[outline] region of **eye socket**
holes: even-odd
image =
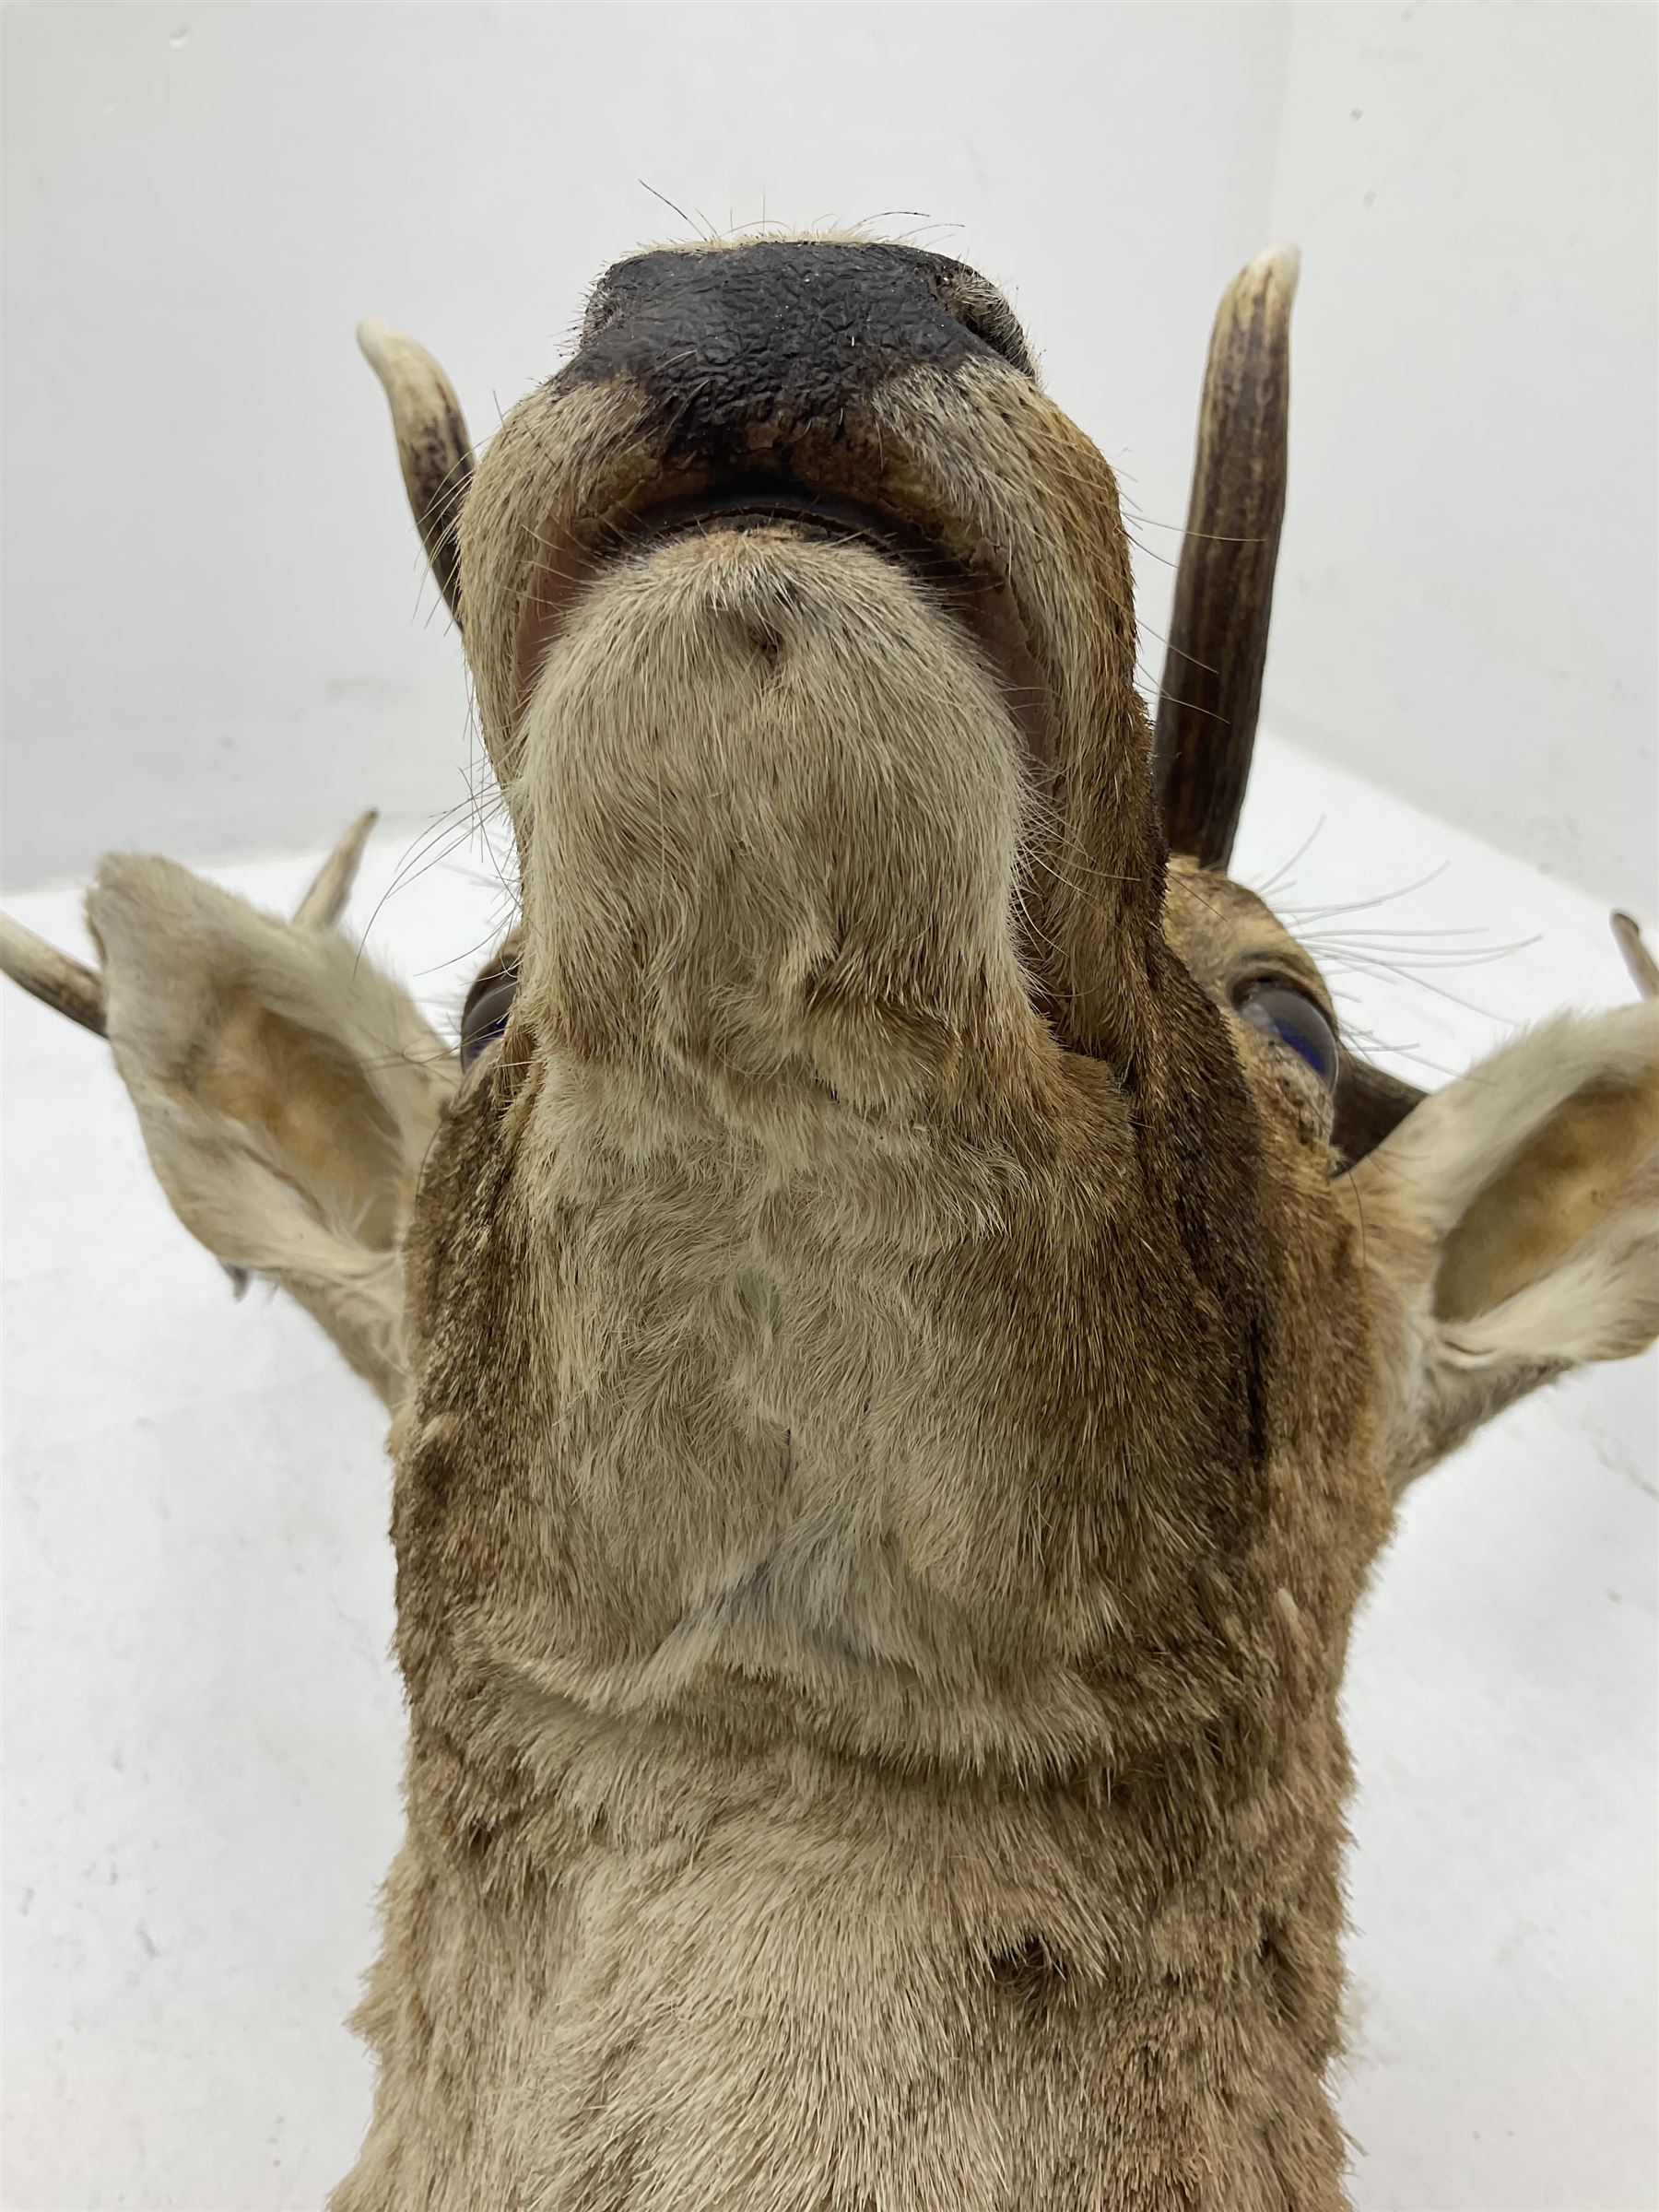
[[[517,972],[496,970],[478,977],[469,992],[462,1016],[460,1051],[463,1069],[469,1067],[487,1046],[499,1039],[504,1030],[517,987]]]
[[[1319,1006],[1304,994],[1277,984],[1266,983],[1252,987],[1236,1004],[1240,1017],[1299,1055],[1327,1090],[1335,1088],[1339,1070],[1339,1050],[1332,1025]]]

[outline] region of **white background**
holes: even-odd
[[[1138,514],[1143,614],[1162,632],[1208,315],[1230,270],[1273,236],[1302,242],[1293,470],[1266,714],[1305,749],[1264,740],[1240,871],[1265,882],[1314,837],[1277,892],[1347,993],[1347,1016],[1431,1081],[1535,1011],[1625,995],[1602,911],[1611,897],[1654,913],[1654,15],[1644,6],[629,8],[184,5],[11,6],[5,15],[5,870],[12,888],[78,876],[111,843],[209,860],[319,845],[367,802],[387,809],[355,916],[444,1014],[497,888],[483,854],[464,849],[422,873],[421,825],[464,797],[473,755],[460,662],[406,516],[382,402],[349,336],[364,312],[402,322],[446,360],[481,437],[517,392],[558,363],[586,281],[620,251],[684,228],[636,179],[708,221],[870,219],[968,257],[1009,285],[1059,397],[1112,456]],[[372,1895],[396,1841],[401,1717],[391,1665],[386,1482],[376,1407],[301,1316],[229,1293],[164,1207],[108,1061],[94,1041],[14,995],[5,1000],[5,2157],[6,2212],[232,2212],[316,2204],[351,2159],[368,2105],[367,2064],[341,2024],[373,1947]],[[1584,1377],[1513,1414],[1415,1495],[1363,1620],[1354,1661],[1356,2060],[1345,2094],[1360,2212],[1653,2212],[1655,2153],[1655,1360]],[[72,894],[10,896],[19,918],[74,945]],[[288,856],[229,878],[280,905],[305,872]],[[1341,763],[1422,801],[1427,817],[1343,773]]]
[[[1058,397],[1118,464],[1138,516],[1143,616],[1162,633],[1208,318],[1232,269],[1277,237],[1301,242],[1291,498],[1265,705],[1267,724],[1600,894],[1655,912],[1658,269],[1655,11],[1645,5],[924,6],[231,6],[14,5],[5,14],[5,826],[0,871],[10,887],[76,876],[115,843],[215,856],[313,841],[372,796],[394,818],[420,818],[455,800],[467,746],[460,664],[406,519],[382,404],[350,335],[366,312],[402,324],[438,352],[484,438],[501,406],[558,365],[588,281],[634,244],[688,229],[646,186],[704,223],[865,221],[955,251],[1008,285]]]

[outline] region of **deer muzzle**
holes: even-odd
[[[893,1064],[951,1081],[1033,1024],[1032,1005],[1078,994],[1065,975],[1032,977],[1055,947],[1054,930],[1026,926],[1053,891],[1059,815],[1097,800],[1095,762],[1112,753],[1108,850],[1089,819],[1090,868],[1137,886],[1147,879],[1144,730],[1133,713],[1126,562],[1110,471],[1038,389],[1017,326],[996,296],[953,264],[898,248],[818,241],[771,242],[638,256],[600,283],[573,360],[512,415],[481,465],[461,522],[463,606],[488,741],[512,806],[524,866],[525,994],[541,994],[557,1033],[586,1049],[782,1073],[890,1096]]]

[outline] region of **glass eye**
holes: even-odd
[[[485,1048],[502,1035],[517,986],[517,973],[497,971],[480,977],[470,990],[462,1017],[460,1048],[463,1068],[468,1068]]]
[[[1328,1090],[1335,1087],[1339,1070],[1339,1049],[1331,1023],[1319,1006],[1302,993],[1274,984],[1257,985],[1239,1001],[1237,1010],[1241,1018],[1298,1054]]]

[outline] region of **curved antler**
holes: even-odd
[[[1199,416],[1197,452],[1153,747],[1153,771],[1168,844],[1209,867],[1225,867],[1230,855],[1250,766],[1262,683],[1287,476],[1289,315],[1300,262],[1298,249],[1286,245],[1263,253],[1239,273],[1224,295],[1214,324]]]
[[[441,594],[457,622],[461,620],[457,519],[472,474],[472,451],[464,417],[454,392],[435,359],[410,338],[383,323],[370,318],[357,327],[358,343],[383,388],[392,412],[403,477],[417,524]]]

